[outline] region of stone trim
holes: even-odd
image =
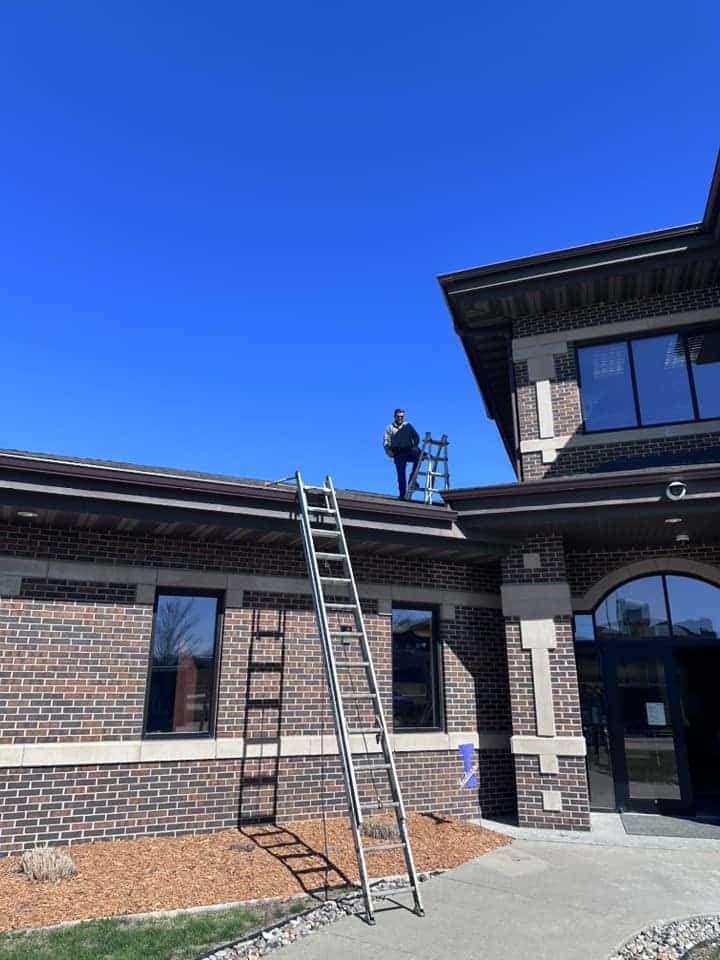
[[[245,755],[243,737],[233,738],[213,738],[78,742],[68,743],[0,744],[0,768],[133,764],[187,761],[240,759],[244,757],[275,757],[278,753],[277,743],[250,745]],[[479,750],[508,749],[510,737],[505,733],[479,734],[475,731],[446,733],[436,732],[391,735],[393,751],[398,753],[455,751],[461,743],[471,742]],[[280,755],[284,757],[334,755],[338,753],[335,735],[283,736],[280,743]],[[351,746],[358,751],[379,752],[380,748],[373,739],[355,735],[351,739]]]
[[[552,619],[537,619],[535,620],[521,620],[520,625],[522,648],[531,652],[534,700],[536,717],[536,729],[539,736],[555,736],[554,700],[550,666],[549,650],[556,648],[555,624]]]
[[[149,605],[154,604],[156,586],[185,587],[199,589],[226,590],[225,605],[230,608],[244,606],[244,592],[285,593],[311,596],[309,580],[302,578],[237,574],[226,574],[221,572],[133,566],[127,565],[9,557],[0,557],[0,596],[17,596],[20,591],[20,580],[23,576],[80,581],[132,584],[136,586],[136,603]],[[362,598],[378,600],[388,613],[393,601],[401,603],[423,602],[439,605],[441,620],[454,620],[456,606],[501,609],[501,600],[498,594],[388,584],[358,583],[358,590]]]
[[[670,573],[685,574],[706,580],[720,587],[720,569],[695,560],[669,556],[664,558],[655,558],[640,560],[614,570],[600,579],[582,596],[572,598],[573,611],[578,613],[585,612],[592,612],[600,601],[615,587],[631,579],[650,574]]]
[[[717,306],[652,317],[644,317],[578,328],[569,328],[563,331],[522,337],[515,339],[512,346],[513,360],[518,361],[529,360],[533,358],[566,353],[570,342],[605,339],[611,337],[620,339],[626,335],[687,326],[717,320],[720,316],[720,311]]]
[[[553,438],[555,433],[553,412],[550,381],[546,379],[542,380],[538,380],[535,385],[539,431],[540,438]]]
[[[570,756],[581,757],[586,755],[586,743],[584,737],[573,737],[565,736],[543,737],[520,735],[511,736],[511,754],[530,755],[542,757],[543,755],[556,756]]]
[[[556,459],[557,453],[562,449],[605,445],[689,436],[720,431],[720,419],[714,419],[659,426],[648,426],[618,430],[557,436],[541,434],[539,437],[520,440],[520,453],[542,452],[543,462],[551,462]]]
[[[573,614],[569,585],[565,582],[537,584],[505,584],[501,586],[502,607],[504,615],[508,617],[513,616],[526,620],[541,620],[557,616]]]
[[[560,791],[556,790],[542,790],[542,803],[544,811],[562,811],[562,796]]]

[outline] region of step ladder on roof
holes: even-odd
[[[448,469],[448,437],[443,434],[440,439],[433,439],[430,433],[426,432],[423,438],[419,459],[415,465],[407,485],[406,500],[412,500],[415,493],[421,493],[425,504],[433,504],[435,497],[442,498],[442,492],[450,488],[450,479]]]
[[[335,491],[330,476],[321,487],[305,485],[298,471],[295,476],[299,506],[299,516],[326,676],[330,693],[336,733],[348,804],[350,820],[368,922],[374,923],[374,899],[388,899],[405,890],[413,893],[415,913],[424,915],[407,828],[406,816],[361,608]],[[371,890],[365,856],[392,849],[403,850],[408,884],[383,894]],[[361,831],[364,818],[369,814],[391,810],[395,817],[398,839],[392,843],[368,843]]]

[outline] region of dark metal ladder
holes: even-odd
[[[382,893],[374,892],[375,899],[388,898],[405,890],[413,892],[415,913],[424,915],[407,828],[406,816],[360,603],[332,478],[327,477],[323,486],[306,486],[298,471],[295,476],[300,510],[299,516],[326,676],[330,692],[338,747],[344,778],[352,831],[368,921],[374,923],[373,893],[369,885],[366,854],[402,848],[406,865],[407,885]],[[385,810],[394,811],[399,841],[394,843],[364,844],[361,829],[365,815]],[[385,797],[371,799],[360,795],[371,788],[378,792],[378,777],[384,778]],[[329,543],[318,549],[323,540]]]

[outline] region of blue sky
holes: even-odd
[[[714,2],[474,3],[253,4],[151,0],[101,3],[7,0],[0,7],[0,226],[2,349],[2,446],[273,478],[300,468],[313,481],[330,471],[338,486],[393,492],[393,468],[380,449],[382,429],[398,404],[420,430],[448,434],[454,486],[512,480],[509,463],[484,410],[434,277],[441,272],[700,219],[720,137],[717,120],[720,7]]]

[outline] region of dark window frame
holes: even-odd
[[[611,433],[692,423],[702,423],[720,419],[718,416],[700,417],[692,362],[691,364],[688,340],[690,336],[710,332],[716,332],[720,329],[717,323],[678,329],[674,328],[663,329],[624,337],[607,337],[589,342],[577,342],[573,344],[575,365],[582,417],[582,433],[589,435],[597,433]],[[684,348],[685,366],[694,416],[690,419],[665,421],[646,424],[642,422],[639,396],[633,351],[631,345],[635,341],[653,338],[674,335],[680,337]],[[579,353],[582,349],[621,343],[625,345],[629,364],[629,369],[636,423],[621,427],[609,427],[591,428],[587,426],[583,404],[582,381]]]
[[[225,591],[220,591],[175,587],[158,587],[155,594],[153,609],[152,629],[148,655],[143,715],[142,739],[153,740],[197,739],[213,739],[216,733],[217,707],[219,688],[225,605]],[[217,600],[212,676],[210,686],[211,694],[210,714],[207,731],[189,732],[147,732],[147,726],[153,664],[153,652],[158,604],[161,596],[177,596],[213,598]]]
[[[443,644],[440,632],[439,607],[432,604],[407,602],[399,603],[393,602],[391,606],[391,696],[393,707],[393,733],[446,732],[446,723]],[[432,679],[434,687],[432,700],[436,714],[437,725],[429,726],[396,726],[394,711],[394,635],[392,631],[392,613],[396,610],[426,611],[431,614],[432,624],[431,634],[432,642],[432,653],[431,657]]]

